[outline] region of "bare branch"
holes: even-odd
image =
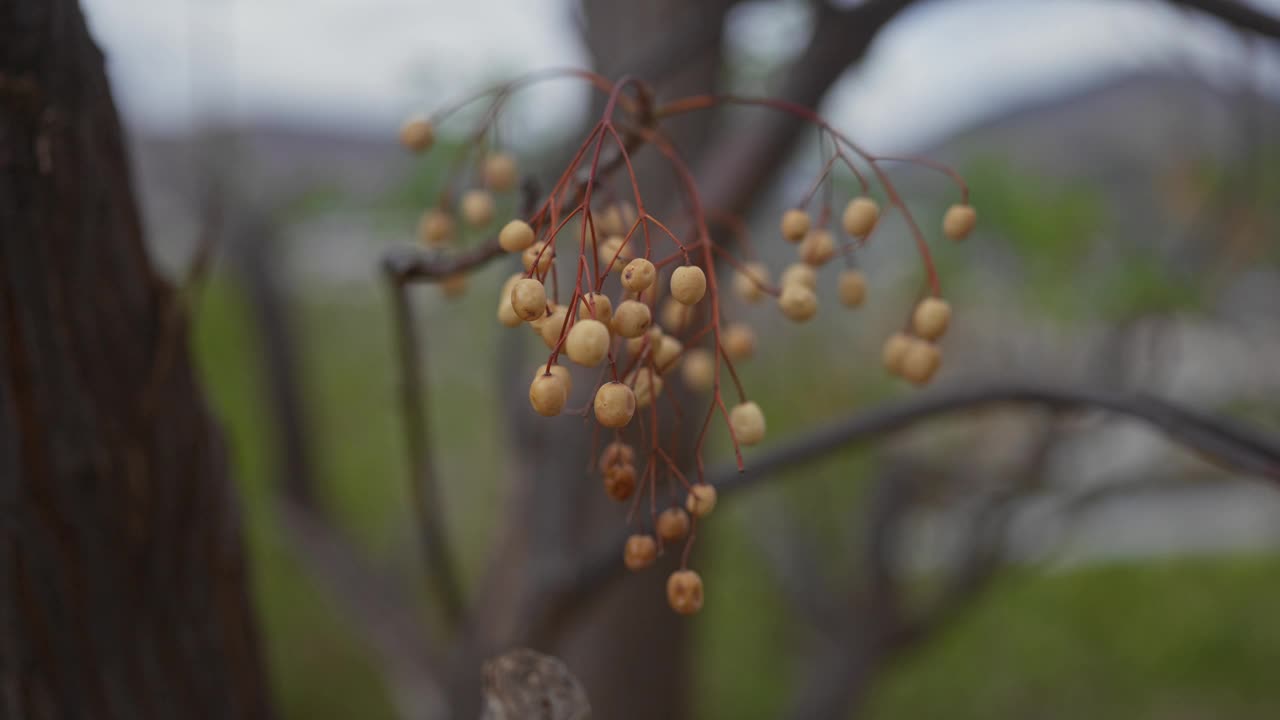
[[[1280,38],[1280,19],[1237,0],[1167,0],[1172,4],[1185,7],[1215,18],[1241,30],[1272,38]]]
[[[1110,395],[1088,389],[1012,383],[1008,384],[971,384],[948,391],[928,393],[839,420],[751,457],[746,471],[739,473],[732,462],[709,474],[723,497],[765,480],[781,470],[820,459],[831,452],[904,429],[937,416],[1001,404],[1031,405],[1064,411],[1097,409],[1144,421],[1174,441],[1195,450],[1226,469],[1280,481],[1280,440],[1223,418],[1217,418],[1143,394]],[[583,555],[579,563],[557,583],[558,587],[534,612],[553,628],[623,571],[617,555],[627,533],[622,531],[607,544]]]
[[[405,439],[410,465],[409,490],[426,571],[433,593],[438,597],[443,619],[450,628],[456,625],[464,610],[461,590],[445,526],[438,481],[432,460],[430,436],[425,408],[427,398],[422,376],[425,372],[411,299],[407,285],[389,277],[401,376],[400,394],[404,419]]]

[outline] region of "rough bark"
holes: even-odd
[[[155,273],[146,253],[122,135],[98,50],[75,0],[12,0],[0,6],[0,518],[3,522],[0,598],[0,716],[19,718],[260,718],[272,716],[248,593],[238,507],[221,440],[192,371],[176,291]]]

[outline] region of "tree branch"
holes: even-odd
[[[427,402],[422,376],[425,371],[409,289],[406,285],[392,277],[388,277],[388,285],[391,291],[401,376],[400,391],[406,442],[410,466],[409,489],[427,577],[439,602],[443,619],[448,627],[455,627],[464,612],[462,593],[441,510],[441,496],[432,458],[430,437],[425,409]]]
[[[1272,38],[1280,38],[1280,19],[1237,0],[1168,0],[1171,4],[1185,7],[1217,19],[1241,30]]]
[[[1205,459],[1228,469],[1280,482],[1280,439],[1227,419],[1215,417],[1143,394],[1111,395],[1087,389],[1024,383],[976,384],[917,396],[846,417],[748,458],[747,471],[739,473],[732,462],[710,473],[710,481],[716,485],[722,498],[770,478],[774,473],[818,459],[840,449],[898,431],[939,416],[998,405],[1030,405],[1059,410],[1100,410],[1146,422],[1174,441],[1199,452]],[[629,531],[620,532],[608,543],[581,556],[580,562],[558,582],[558,588],[535,610],[553,628],[623,572],[618,553]]]

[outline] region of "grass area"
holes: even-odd
[[[1220,558],[1092,568],[1055,575],[1026,571],[1010,574],[970,613],[922,651],[902,659],[877,688],[869,709],[873,718],[1249,718],[1280,717],[1280,690],[1269,676],[1280,663],[1280,558]],[[370,658],[326,599],[310,582],[277,530],[269,503],[272,439],[262,409],[256,342],[237,288],[217,280],[201,305],[196,347],[210,399],[226,430],[244,499],[256,594],[274,683],[285,717],[389,719],[393,712]],[[831,551],[825,559],[835,574],[849,555],[849,511],[860,503],[866,452],[854,449],[728,504],[710,528],[699,562],[708,576],[708,612],[698,619],[698,698],[702,718],[776,718],[794,671],[790,662],[797,627],[760,560],[756,540],[780,510],[797,515]],[[392,372],[390,326],[381,294],[302,302],[297,318],[306,370],[304,380],[325,497],[370,553],[392,565],[411,561],[403,478],[404,462]],[[503,458],[497,447],[494,383],[495,332],[467,332],[468,327],[488,327],[491,294],[481,288],[459,304],[445,306],[424,297],[425,320],[435,329],[428,339],[433,423],[445,477],[467,478],[446,488],[450,517],[469,572],[474,572],[490,534]],[[894,390],[881,380],[864,380],[841,364],[842,354],[803,333],[744,367],[744,380],[770,412],[770,431],[775,438],[883,398]],[[830,364],[780,379],[773,371],[795,352]]]

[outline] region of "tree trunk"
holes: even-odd
[[[0,7],[0,527],[4,528],[0,597],[0,716],[18,718],[260,718],[272,716],[248,593],[238,508],[221,441],[195,379],[186,346],[187,326],[174,289],[155,274],[146,253],[119,125],[98,51],[75,0],[10,0]]]

